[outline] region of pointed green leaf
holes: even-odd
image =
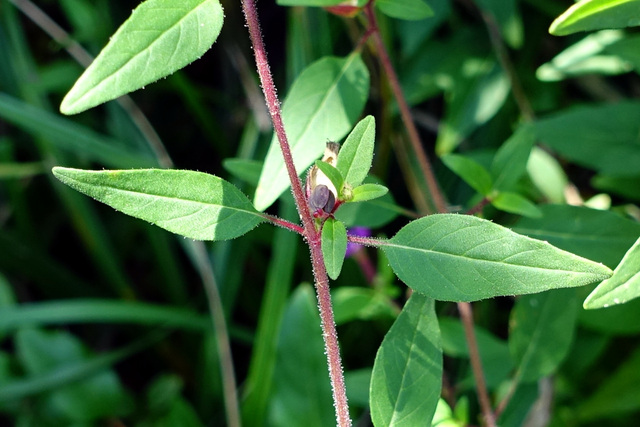
[[[352,198],[349,202],[359,202],[371,200],[381,197],[387,194],[389,190],[387,187],[377,184],[364,184],[357,187],[352,190]]]
[[[614,271],[613,276],[602,282],[587,298],[584,302],[584,309],[590,309],[601,308],[624,303],[640,296],[640,239],[638,239],[624,257]]]
[[[233,185],[216,176],[194,171],[153,169],[89,171],[59,167],[55,167],[52,172],[59,180],[73,188],[124,213],[137,218],[143,219],[169,231],[197,240],[223,240],[235,238],[246,233],[265,220],[260,213],[255,210],[246,196]]]
[[[555,370],[568,354],[573,338],[576,323],[578,306],[575,289],[560,289],[533,295],[526,295],[518,298],[510,317],[509,347],[514,358],[517,362],[520,380],[524,382],[532,382],[550,374]]]
[[[546,151],[537,147],[533,147],[527,163],[527,172],[529,177],[533,183],[549,202],[554,203],[561,204],[565,202],[565,196],[564,192],[568,182],[567,176],[559,161]]]
[[[552,35],[561,36],[583,31],[614,28],[621,28],[640,25],[640,1],[636,0],[582,0],[570,7],[551,24],[549,31]]]
[[[442,353],[438,323],[435,313],[433,300],[417,292],[414,292],[384,339],[375,359],[370,388],[370,399],[371,417],[375,426],[414,427],[428,424],[433,417],[440,395],[442,376]]]
[[[526,124],[519,127],[514,133],[497,151],[491,166],[491,173],[494,180],[493,188],[499,190],[510,190],[524,174],[526,172],[527,162],[534,144],[536,136],[532,125]]]
[[[420,20],[428,17],[433,16],[433,10],[422,0],[376,0],[375,5],[382,13],[393,18],[408,20]]]
[[[447,154],[441,157],[441,159],[445,165],[464,180],[468,184],[479,193],[483,195],[488,195],[493,185],[493,182],[490,174],[483,166],[472,159],[458,154]]]
[[[381,244],[395,273],[410,287],[435,299],[451,301],[471,301],[498,296],[534,293],[550,289],[585,285],[608,278],[612,273],[607,267],[556,248],[547,243],[522,236],[492,222],[468,215],[438,214],[415,220],[404,227],[388,242]]]
[[[314,164],[318,167],[322,173],[324,173],[334,186],[339,195],[344,182],[344,179],[340,171],[328,163],[320,160],[316,160]]]
[[[359,54],[355,53],[345,58],[325,57],[313,63],[298,76],[283,104],[282,116],[298,175],[306,170],[325,150],[327,140],[338,141],[353,127],[363,108],[369,91],[369,73]],[[290,185],[278,141],[274,134],[255,194],[254,202],[257,209],[261,211],[269,207]]]
[[[332,218],[328,218],[323,225],[321,242],[324,261],[329,277],[335,280],[339,275],[343,264],[347,246],[347,235],[345,225],[340,221]]]
[[[344,179],[351,187],[356,187],[361,184],[369,172],[372,162],[374,149],[375,133],[375,119],[371,116],[367,116],[358,123],[351,132],[342,146],[338,154],[337,163],[337,169],[341,172]]]
[[[138,89],[174,72],[201,57],[212,45],[220,33],[224,16],[222,8],[218,0],[185,0],[178,2],[170,0],[147,0],[139,5],[128,19],[111,38],[108,44],[76,83],[63,100],[60,109],[63,114],[75,114]]]
[[[506,42],[513,48],[521,48],[523,40],[523,26],[521,17],[518,8],[519,0],[478,0],[477,4],[482,10],[484,14],[490,14],[499,28],[502,35]]]
[[[534,204],[519,194],[510,192],[501,192],[496,195],[491,197],[490,199],[493,206],[503,211],[534,218],[538,218],[542,217],[542,211]]]

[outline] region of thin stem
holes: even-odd
[[[436,211],[443,213],[447,211],[445,200],[436,180],[428,156],[425,152],[416,127],[412,119],[409,107],[400,85],[399,80],[391,62],[379,30],[373,7],[373,2],[371,1],[363,8],[369,22],[369,29],[377,50],[380,62],[386,74],[399,107],[402,119],[409,136],[410,141],[425,179]]]
[[[263,42],[256,8],[253,0],[242,0],[243,8],[254,52],[258,72],[269,111],[280,146],[291,184],[292,191],[298,212],[302,220],[304,236],[310,249],[324,340],[336,414],[337,424],[341,427],[347,427],[351,426],[337,335],[331,302],[328,277],[325,267],[321,247],[320,233],[316,229],[315,224],[305,198],[300,181],[296,172],[281,116],[280,105],[269,67]]]
[[[305,232],[304,228],[296,224],[286,220],[267,214],[263,214],[262,216],[271,222],[275,225],[279,226],[304,236],[304,232]]]
[[[471,304],[466,302],[459,302],[457,305],[464,328],[466,338],[469,348],[469,352],[470,360],[478,394],[478,398],[487,427],[496,427],[495,417],[492,411],[491,404],[487,391],[486,384],[483,371],[478,347],[474,329],[474,324]]]
[[[465,213],[468,215],[474,215],[477,213],[482,212],[483,208],[488,204],[489,204],[489,200],[485,196],[482,200],[472,207]]]

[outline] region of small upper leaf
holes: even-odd
[[[543,216],[542,211],[533,203],[519,194],[511,192],[500,192],[490,198],[491,204],[495,207],[503,211],[521,215],[534,218],[539,218]]]
[[[359,202],[371,200],[381,197],[388,193],[388,188],[384,186],[377,184],[364,184],[357,187],[352,190],[352,198],[349,202]]]
[[[343,175],[340,172],[340,171],[328,163],[320,160],[315,161],[315,165],[331,182],[335,188],[337,193],[336,196],[338,196],[342,188],[344,181]]]
[[[455,154],[446,154],[440,158],[445,165],[464,180],[464,181],[481,194],[486,196],[491,190],[493,184],[491,176],[487,170],[482,165],[470,158]]]
[[[428,17],[433,16],[433,10],[422,0],[376,0],[375,5],[381,12],[388,16],[395,18],[407,20],[420,20]]]
[[[369,172],[372,162],[374,148],[375,134],[375,119],[371,116],[367,116],[356,125],[349,135],[338,153],[337,168],[342,174],[346,182],[352,187],[360,185]]]
[[[347,245],[347,235],[345,225],[340,221],[332,218],[328,218],[323,225],[321,242],[324,261],[329,277],[335,280],[339,275],[344,261]]]
[[[197,240],[223,240],[235,238],[246,233],[265,220],[260,213],[256,211],[246,196],[236,187],[219,177],[195,171],[154,169],[89,171],[59,167],[55,167],[52,172],[59,180],[73,188],[124,213],[137,218],[143,219],[169,231]]]
[[[83,74],[62,101],[60,111],[64,114],[75,114],[138,89],[174,72],[201,57],[212,45],[219,35],[223,21],[223,10],[218,0],[184,0],[177,2],[170,0],[147,0],[139,5],[128,19],[111,38],[109,42],[92,64]]]
[[[566,35],[582,31],[616,28],[621,28],[640,25],[640,0],[583,0],[576,3],[570,7],[551,24],[549,31],[552,34],[558,36]]]
[[[640,239],[638,239],[624,257],[615,270],[612,277],[602,282],[587,298],[584,302],[584,309],[595,309],[624,303],[640,296]]]
[[[585,285],[608,278],[612,273],[607,267],[561,250],[545,242],[522,236],[492,222],[468,215],[440,214],[426,217],[413,221],[404,227],[388,242],[381,244],[395,273],[411,288],[439,300],[458,301],[471,301],[498,296],[535,293],[550,289]]]

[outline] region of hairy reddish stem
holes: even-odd
[[[276,89],[271,74],[262,37],[256,8],[254,0],[242,0],[243,8],[254,52],[258,72],[269,111],[280,146],[290,181],[297,210],[302,220],[303,227],[302,231],[310,249],[326,353],[338,426],[343,427],[351,426],[337,335],[331,301],[328,278],[321,249],[321,240],[305,198],[295,167],[292,154],[289,146],[281,116],[280,104],[276,94]],[[296,230],[282,221],[279,225]]]
[[[262,216],[274,224],[304,236],[305,230],[304,228],[296,224],[269,214],[263,214]]]

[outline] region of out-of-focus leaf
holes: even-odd
[[[39,162],[18,162],[6,163],[0,163],[0,179],[8,179],[25,178],[44,173],[46,170],[45,166]]]
[[[477,3],[484,13],[490,14],[499,28],[503,38],[512,48],[521,48],[523,40],[523,27],[521,18],[517,6],[518,0],[478,0]]]
[[[491,166],[491,172],[494,182],[493,188],[497,190],[511,190],[520,178],[525,174],[528,159],[536,137],[533,127],[527,123],[519,127],[514,133],[497,151]]]
[[[365,408],[367,408],[369,404],[369,388],[371,379],[372,371],[370,368],[366,368],[353,371],[349,371],[345,372],[345,384],[347,392],[347,397],[350,405],[356,405]]]
[[[199,240],[223,240],[235,238],[246,233],[265,220],[263,216],[255,210],[245,195],[233,185],[215,176],[195,171],[150,169],[103,171],[87,171],[67,168],[55,167],[52,172],[59,180],[73,188],[98,200],[128,215],[148,221],[169,231]]]
[[[638,239],[635,244],[631,247],[615,270],[612,277],[602,282],[588,297],[584,302],[584,309],[591,309],[600,308],[623,303],[640,296],[640,239]]]
[[[566,205],[542,205],[537,207],[543,212],[543,218],[521,218],[513,227],[514,231],[537,239],[546,241],[560,248],[595,261],[601,262],[612,268],[618,265],[623,256],[634,243],[640,232],[640,224],[610,212]]]
[[[404,426],[411,427],[420,425],[433,418],[440,395],[442,368],[442,353],[438,323],[435,313],[433,300],[417,292],[414,292],[384,339],[375,359],[370,388],[370,397],[371,417],[375,426]]]
[[[531,295],[521,296],[517,301],[510,318],[509,347],[514,358],[517,362],[519,373],[519,377],[522,382],[533,382],[552,373],[566,357],[572,342],[576,322],[578,306],[575,289],[562,289]]]
[[[111,38],[108,44],[82,75],[62,101],[60,111],[65,114],[75,114],[138,89],[174,72],[201,57],[212,45],[220,33],[224,15],[222,8],[218,0],[184,0],[177,3],[171,0],[146,0],[135,9],[130,17]]]
[[[349,135],[340,150],[338,155],[336,168],[340,171],[345,181],[352,187],[356,187],[360,185],[368,174],[372,162],[373,156],[375,137],[375,119],[371,116],[367,116],[358,123]]]
[[[369,88],[369,73],[359,54],[355,53],[345,58],[325,57],[315,62],[305,69],[297,78],[283,104],[282,116],[298,175],[306,170],[324,151],[327,140],[338,141],[353,127],[364,106]],[[254,199],[256,208],[261,211],[270,206],[290,185],[277,137],[274,134],[264,165]]]
[[[417,21],[401,20],[397,21],[395,26],[401,43],[401,49],[404,57],[409,57],[413,56],[423,44],[451,14],[451,4],[449,0],[429,0],[429,5],[433,11],[433,16]]]
[[[376,0],[375,5],[381,12],[393,18],[409,20],[421,20],[433,15],[433,10],[422,0]]]
[[[464,180],[468,184],[479,193],[483,195],[488,195],[493,185],[493,181],[488,171],[480,164],[470,158],[455,154],[446,154],[440,158],[445,165]]]
[[[256,186],[258,183],[263,163],[259,161],[239,158],[229,158],[224,160],[223,161],[223,167],[235,177],[244,181],[251,185]]]
[[[326,269],[329,277],[335,280],[339,275],[343,264],[347,246],[347,235],[345,225],[340,221],[329,217],[325,222],[322,229],[322,238],[321,243],[323,256]]]
[[[568,178],[558,161],[552,156],[542,149],[537,147],[533,147],[527,163],[527,171],[530,178],[533,183],[542,194],[552,203],[561,204],[565,202],[564,190],[568,182]]]
[[[339,287],[332,292],[332,300],[334,308],[335,320],[338,325],[343,324],[356,319],[366,320],[378,317],[393,317],[395,314],[395,309],[389,297],[382,293],[374,289],[357,287]]]
[[[494,207],[506,212],[522,215],[527,217],[538,218],[543,216],[542,211],[534,204],[519,194],[511,192],[501,192],[494,196],[490,197],[491,203]]]
[[[587,31],[614,28],[621,28],[640,25],[640,1],[636,0],[582,0],[569,7],[564,13],[554,20],[549,29],[550,33],[557,36],[561,36],[583,31]]]
[[[473,301],[491,297],[535,293],[550,289],[579,286],[606,279],[612,272],[605,266],[558,249],[546,242],[532,239],[515,233],[492,222],[468,215],[438,214],[415,220],[404,227],[391,239],[380,246],[384,250],[395,273],[411,288],[436,299],[450,301]]]
[[[603,175],[597,175],[592,179],[591,183],[596,189],[620,195],[636,200],[640,200],[640,175],[622,177],[606,175],[602,174]]]
[[[338,4],[345,1],[343,0],[276,0],[276,4],[283,6],[330,6]]]

